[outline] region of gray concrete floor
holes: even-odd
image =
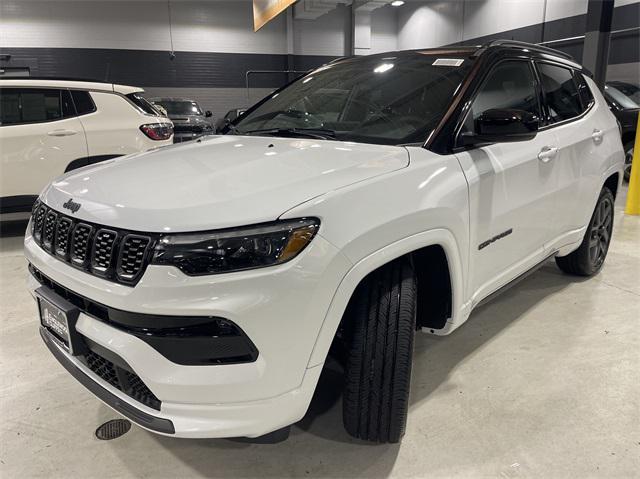
[[[293,428],[289,441],[275,445],[254,445],[222,440],[180,440],[156,436],[134,426],[125,436],[110,442],[99,441],[92,435],[98,424],[118,416],[84,389],[57,364],[39,340],[35,305],[24,288],[25,266],[19,237],[0,239],[0,469],[1,478],[54,477],[411,477],[465,477],[533,478],[640,477],[640,218],[622,216],[623,195],[618,201],[614,238],[604,270],[594,278],[583,280],[561,274],[552,262],[493,302],[474,312],[469,322],[449,337],[435,338],[420,334],[417,339],[408,431],[401,445],[372,445],[351,439],[342,429],[339,391],[340,373],[327,368],[308,416]]]

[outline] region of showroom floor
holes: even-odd
[[[622,215],[623,195],[618,198],[616,230],[605,268],[597,277],[586,281],[561,274],[552,262],[493,302],[476,311],[466,325],[449,337],[417,336],[411,407],[407,433],[401,445],[372,445],[350,439],[342,428],[339,396],[340,374],[335,368],[327,368],[309,414],[293,430],[288,441],[275,445],[260,445],[222,440],[182,440],[160,437],[136,427],[117,440],[101,442],[92,435],[98,424],[117,416],[85,390],[55,362],[39,339],[34,303],[24,288],[25,266],[19,236],[0,238],[0,357],[1,371],[0,474],[3,478],[60,477],[464,477],[637,477],[640,466],[640,218]]]

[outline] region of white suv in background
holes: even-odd
[[[12,78],[0,80],[0,220],[9,220],[29,211],[41,190],[54,178],[73,169],[120,156],[172,144],[173,127],[171,122],[162,115],[139,94],[144,91],[136,87],[106,83]]]
[[[624,155],[616,120],[594,82],[565,54],[533,45],[495,41],[487,46],[387,53],[339,60],[317,69],[267,97],[223,129],[228,133],[66,174],[41,194],[25,238],[25,254],[29,264],[29,287],[39,305],[40,334],[55,358],[101,400],[148,430],[179,437],[253,437],[276,431],[279,438],[306,413],[331,346],[343,358],[346,378],[342,403],[345,429],[356,438],[393,443],[403,436],[407,416],[415,331],[446,336],[464,323],[477,305],[550,258],[566,273],[588,276],[598,273],[605,260],[612,232],[614,199],[622,178]]]

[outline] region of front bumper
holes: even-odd
[[[161,402],[159,411],[146,406],[128,396],[98,376],[76,357],[70,355],[54,341],[47,344],[67,370],[71,366],[117,399],[118,405],[93,391],[105,403],[127,416],[127,411],[117,407],[123,405],[151,418],[170,421],[175,431],[160,430],[151,423],[131,417],[139,425],[155,432],[183,437],[257,437],[294,423],[305,415],[323,365],[309,366],[309,359],[333,295],[350,264],[337,250],[320,236],[295,260],[278,267],[206,277],[189,277],[172,267],[150,266],[135,288],[113,283],[80,271],[48,254],[28,236],[25,240],[25,254],[29,262],[45,275],[71,291],[102,304],[125,311],[147,314],[181,316],[212,316],[226,318],[239,326],[253,342],[259,352],[257,359],[248,363],[205,366],[181,365],[169,360],[144,341],[89,314],[81,313],[75,327],[82,336],[122,358]],[[31,275],[28,285],[33,292],[41,284]]]
[[[322,369],[322,365],[309,369],[301,386],[295,390],[274,398],[246,403],[199,405],[172,403],[162,403],[162,410],[158,412],[126,397],[118,390],[98,377],[81,362],[68,354],[55,338],[41,328],[40,333],[47,347],[64,368],[98,398],[111,408],[147,430],[163,435],[186,438],[207,438],[258,437],[294,423],[304,416]]]

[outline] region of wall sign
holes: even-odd
[[[289,6],[295,3],[298,0],[253,0],[254,33],[256,32],[263,26],[283,11]]]

